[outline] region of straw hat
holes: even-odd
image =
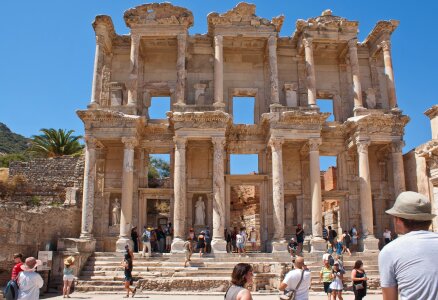
[[[68,266],[72,265],[75,261],[75,258],[72,256],[67,257],[64,261],[64,265]]]
[[[387,214],[401,218],[409,220],[428,221],[433,219],[436,215],[431,213],[431,203],[428,198],[421,194],[410,191],[400,193],[395,202],[392,208],[386,211]]]
[[[33,271],[37,266],[41,266],[42,264],[41,260],[38,260],[33,257],[28,257],[22,265],[21,264],[21,269],[24,271]]]

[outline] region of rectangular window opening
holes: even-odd
[[[234,124],[248,124],[253,125],[254,123],[255,97],[233,97],[233,120]]]
[[[170,107],[170,96],[162,96],[160,97],[151,97],[151,104],[149,108],[149,118],[152,119],[165,119],[167,118],[166,113],[167,112],[171,110]]]
[[[234,175],[251,174],[258,174],[258,155],[256,154],[231,154],[230,157],[230,174]]]
[[[170,154],[149,154],[148,171],[148,186],[151,188],[159,188],[168,186],[170,182]]]
[[[334,104],[332,99],[317,99],[317,104],[320,109],[320,112],[326,113],[327,112],[331,114],[326,120],[327,122],[331,122],[335,121],[334,110]]]
[[[321,185],[321,190],[323,191],[327,191],[336,190],[337,188],[337,157],[335,156],[320,156],[320,163]]]

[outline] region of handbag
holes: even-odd
[[[295,289],[289,290],[286,294],[282,295],[279,296],[280,300],[295,300],[296,294],[297,291],[300,286],[301,282],[302,282],[304,273],[305,272],[303,269],[300,280],[297,285]]]
[[[357,290],[365,289],[364,288],[364,287],[363,283],[358,283],[360,284],[354,284],[354,286],[356,289]]]

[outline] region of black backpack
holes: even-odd
[[[19,291],[19,287],[16,280],[10,280],[7,284],[7,285],[4,291],[4,296],[6,300],[17,300]]]
[[[333,229],[332,232],[333,232],[332,235],[333,233],[333,238],[337,237],[337,233],[336,230]]]

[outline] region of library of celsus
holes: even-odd
[[[310,251],[325,251],[326,243],[322,238],[322,226],[329,224],[341,231],[356,225],[362,236],[360,248],[364,251],[375,251],[385,227],[391,227],[390,217],[384,214],[399,193],[405,189],[405,183],[402,151],[404,128],[409,119],[398,106],[391,55],[391,35],[398,25],[397,20],[379,21],[363,41],[357,40],[359,22],[345,19],[328,10],[316,17],[297,21],[295,31],[289,36],[279,36],[283,22],[294,22],[281,16],[269,20],[256,15],[256,5],[241,3],[225,13],[211,13],[207,16],[208,32],[204,34],[188,34],[195,18],[190,10],[167,3],[142,5],[125,11],[124,20],[131,34],[118,35],[109,16],[98,15],[92,24],[96,35],[96,47],[91,102],[87,108],[76,112],[85,125],[86,150],[83,192],[81,238],[95,242],[96,251],[120,251],[130,241],[131,227],[158,226],[171,222],[174,229],[172,253],[179,253],[191,227],[198,231],[209,226],[212,234],[212,253],[226,253],[225,228],[254,226],[258,233],[260,246],[263,252],[284,252],[297,224],[302,224],[305,232],[305,243]],[[151,185],[148,178],[150,156],[165,153],[170,156],[170,179],[163,184]],[[256,154],[259,168],[250,174],[231,174],[229,157],[240,154]],[[321,181],[320,157],[336,157],[336,166],[332,169],[335,179],[330,185]],[[252,117],[253,124],[239,124],[235,119],[234,104],[243,98],[251,100],[243,113]],[[169,111],[161,118],[155,118],[151,112],[159,100],[170,98]],[[328,222],[325,211],[332,203],[337,205]],[[333,109],[328,113],[320,109],[321,103],[329,103]]]

